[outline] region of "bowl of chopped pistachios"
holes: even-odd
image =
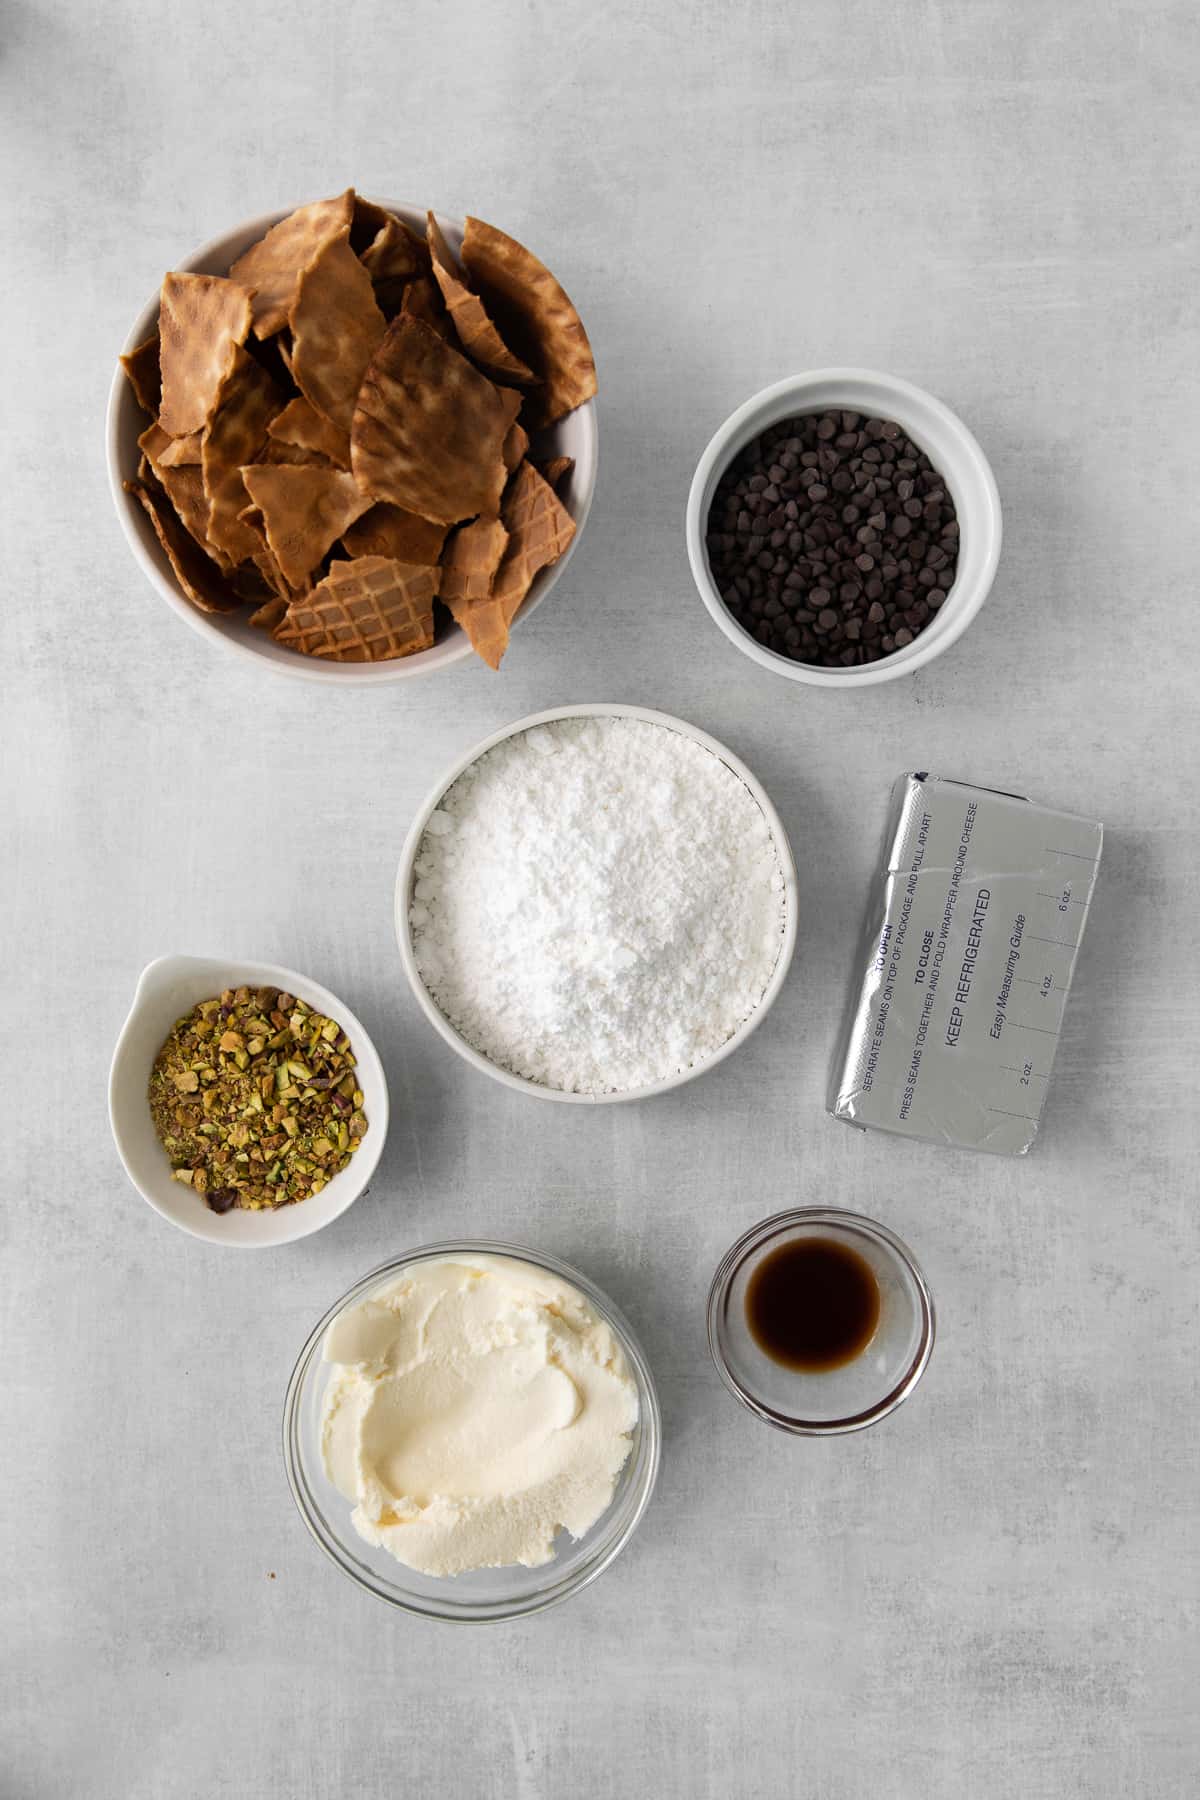
[[[275,965],[222,958],[170,955],[144,969],[113,1057],[109,1087],[110,1120],[116,1147],[131,1182],[156,1211],[193,1236],[242,1249],[289,1243],[318,1231],[348,1209],[365,1190],[381,1156],[388,1125],[388,1095],[382,1064],[363,1025],[331,992],[295,972]]]

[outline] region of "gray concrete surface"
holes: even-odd
[[[1167,1798],[1196,1791],[1197,1397],[1197,530],[1197,15],[1183,4],[680,4],[165,5],[13,3],[0,42],[4,281],[6,984],[0,1638],[0,1791],[28,1797],[616,1796]],[[235,219],[346,184],[494,218],[543,252],[582,306],[602,370],[602,469],[594,517],[572,569],[495,678],[482,668],[359,696],[269,678],[205,648],[153,596],[119,536],[102,470],[102,412],[115,349],[163,269]],[[464,1069],[423,1024],[403,985],[388,916],[393,868],[410,811],[443,764],[482,734],[534,707],[601,696],[666,707],[728,740],[761,776],[786,818],[801,868],[805,920],[793,977],[767,1025],[719,1072],[656,1105],[585,1112],[526,1103]],[[658,1371],[667,1437],[658,1497],[629,1553],[584,1597],[525,1625],[461,1633],[408,1621],[361,1595],[316,1553],[290,1504],[279,1457],[279,1406],[297,1347],[326,1304],[376,1261],[435,1236],[480,1231],[539,1244],[587,1269],[631,1314]],[[1008,536],[993,600],[957,649],[910,681],[846,698],[789,687],[735,655],[700,610],[682,552],[681,507],[695,457],[732,405],[786,371],[844,361],[891,369],[932,388],[965,416],[995,462]],[[1026,1162],[994,1162],[853,1133],[824,1117],[821,1098],[861,896],[892,776],[915,763],[1103,817],[1110,837],[1041,1143]],[[234,950],[299,966],[342,993],[375,1033],[392,1079],[394,1126],[373,1193],[326,1235],[263,1258],[217,1253],[169,1229],[126,1186],[107,1135],[106,1064],[140,966],[170,947]],[[878,1214],[916,1247],[940,1304],[939,1348],[915,1401],[871,1435],[818,1446],[771,1435],[724,1394],[706,1357],[702,1301],[718,1254],[756,1216],[800,1200],[836,1201]]]

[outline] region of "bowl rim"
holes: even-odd
[[[709,1352],[725,1387],[754,1415],[775,1428],[795,1436],[820,1437],[844,1435],[867,1428],[894,1412],[913,1392],[928,1366],[936,1336],[936,1312],[932,1294],[917,1260],[905,1242],[881,1222],[848,1209],[832,1207],[805,1207],[788,1209],[756,1222],[731,1245],[719,1262],[709,1289],[706,1313]],[[776,1410],[754,1396],[735,1376],[721,1349],[718,1326],[725,1299],[734,1276],[750,1254],[797,1225],[821,1225],[850,1229],[871,1239],[895,1256],[911,1277],[918,1294],[921,1324],[917,1348],[906,1369],[881,1400],[857,1413],[829,1421],[807,1420]]]
[[[484,1239],[450,1239],[425,1245],[390,1259],[367,1273],[329,1308],[310,1332],[296,1360],[285,1391],[282,1421],[282,1448],[285,1471],[291,1495],[306,1529],[328,1559],[364,1591],[408,1614],[449,1624],[488,1624],[540,1613],[582,1591],[608,1569],[636,1532],[652,1498],[661,1465],[662,1419],[656,1386],[648,1360],[631,1325],[606,1292],[571,1265],[549,1254],[507,1241]],[[365,1576],[342,1555],[340,1543],[321,1532],[310,1508],[298,1445],[301,1394],[329,1324],[348,1306],[391,1275],[418,1262],[444,1259],[459,1253],[509,1257],[558,1276],[578,1287],[615,1331],[635,1375],[639,1401],[638,1428],[648,1451],[633,1510],[616,1536],[571,1576],[561,1578],[552,1588],[517,1602],[469,1602],[454,1611],[385,1589]]]
[[[792,681],[828,688],[866,687],[901,678],[935,659],[959,640],[991,592],[1002,548],[1003,524],[999,494],[993,471],[979,443],[959,415],[929,391],[901,378],[879,371],[847,366],[803,371],[762,388],[733,411],[710,437],[694,472],[685,508],[685,540],[694,583],[709,613],[727,639],[759,665]],[[982,507],[976,529],[984,542],[983,562],[971,587],[959,593],[957,584],[936,616],[947,623],[930,644],[923,641],[928,627],[910,645],[875,662],[841,670],[795,662],[761,645],[734,620],[712,582],[704,541],[705,491],[715,470],[719,472],[742,445],[735,442],[761,411],[786,398],[800,400],[818,386],[861,384],[876,388],[897,422],[908,427],[904,409],[913,407],[932,414],[954,444],[960,468],[967,469],[979,485]]]
[[[111,498],[127,544],[147,580],[178,616],[209,644],[216,643],[261,669],[266,667],[286,676],[333,685],[370,686],[435,674],[472,658],[474,651],[462,628],[456,625],[442,644],[432,647],[441,652],[436,662],[421,661],[429,652],[373,664],[338,663],[297,653],[286,659],[274,659],[252,644],[224,632],[186,599],[143,540],[133,498],[124,492],[123,482],[131,472],[122,469],[119,443],[121,416],[129,396],[129,385],[118,359],[146,340],[157,318],[160,297],[157,290],[137,313],[121,347],[111,381],[105,415],[105,457]],[[535,591],[527,595],[512,620],[515,627],[542,602],[565,570],[581,540],[592,507],[598,478],[599,442],[597,405],[592,397],[571,414],[579,417],[590,447],[591,477],[580,496],[578,512],[572,514],[576,528],[571,544],[555,564],[535,578]],[[226,259],[229,241],[249,235],[251,243],[297,209],[293,207],[265,212],[229,227],[174,264],[176,271],[195,271],[212,259]],[[377,199],[373,202],[409,222],[424,220],[427,209],[408,202]],[[465,220],[435,211],[435,216],[452,243],[460,242]]]
[[[410,987],[425,1017],[444,1041],[474,1068],[512,1089],[547,1101],[594,1105],[645,1100],[673,1090],[705,1074],[736,1051],[767,1016],[786,980],[794,956],[798,926],[798,881],[794,857],[782,819],[761,782],[746,765],[720,741],[686,721],[658,710],[619,702],[584,702],[544,709],[496,730],[459,757],[431,788],[415,814],[402,847],[394,890],[394,923],[402,965]],[[472,1046],[444,1015],[425,986],[417,966],[408,916],[408,898],[415,860],[430,815],[465,770],[499,744],[536,727],[559,720],[580,717],[626,717],[676,731],[714,754],[744,783],[763,814],[775,844],[783,887],[784,934],[775,966],[758,1005],[736,1032],[700,1063],[663,1080],[627,1090],[585,1093],[549,1088],[501,1067]]]
[[[331,990],[297,971],[275,964],[219,954],[166,953],[151,960],[140,973],[131,1003],[115,1044],[109,1068],[107,1099],[110,1130],[120,1162],[131,1186],[160,1217],[192,1238],[224,1250],[267,1251],[281,1248],[316,1234],[342,1216],[364,1193],[380,1162],[388,1133],[390,1106],[386,1072],[373,1041],[362,1022]],[[126,1124],[132,1103],[118,1097],[118,1084],[137,1024],[154,1000],[155,979],[190,965],[198,968],[218,965],[238,973],[237,984],[272,985],[317,1004],[338,1021],[349,1036],[359,1065],[366,1065],[379,1088],[362,1146],[349,1165],[327,1185],[330,1190],[343,1174],[354,1176],[337,1208],[321,1219],[305,1212],[305,1202],[263,1216],[279,1220],[285,1213],[296,1227],[274,1241],[224,1238],[174,1215],[135,1175],[130,1159]]]

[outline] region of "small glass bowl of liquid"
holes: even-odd
[[[715,1364],[728,1389],[756,1415],[780,1429],[804,1436],[849,1433],[873,1424],[899,1406],[915,1388],[929,1360],[935,1336],[934,1305],[926,1282],[908,1247],[887,1228],[860,1215],[836,1209],[806,1208],[781,1213],[757,1224],[731,1247],[716,1270],[708,1301],[708,1339]]]

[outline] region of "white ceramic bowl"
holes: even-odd
[[[1002,527],[1000,502],[992,471],[976,439],[959,418],[931,394],[899,378],[860,369],[828,369],[792,376],[759,392],[737,409],[712,437],[697,466],[687,502],[685,531],[692,573],[706,607],[725,636],[752,660],[788,679],[834,689],[879,684],[912,672],[947,650],[961,635],[981,608],[992,586],[1001,548]],[[956,580],[936,614],[910,644],[871,664],[833,669],[794,661],[763,646],[733,618],[713,580],[706,545],[707,520],[715,488],[728,464],[752,439],[780,420],[831,408],[849,410],[897,421],[943,475],[955,505],[961,532]]]
[[[395,924],[403,968],[422,1012],[445,1042],[476,1069],[512,1089],[545,1100],[593,1105],[646,1099],[682,1086],[713,1068],[743,1044],[766,1015],[782,987],[792,961],[797,933],[797,880],[795,864],[783,823],[762,785],[742,761],[717,740],[681,719],[642,707],[612,703],[587,703],[554,708],[520,719],[477,744],[440,777],[417,812],[403,846],[395,890]],[[550,1088],[508,1071],[479,1052],[452,1026],[427,989],[417,967],[409,915],[415,861],[428,820],[448,790],[469,766],[503,741],[537,726],[564,719],[602,716],[635,719],[679,732],[715,755],[743,781],[763,813],[776,845],[783,886],[784,932],[777,963],[758,1007],[735,1033],[713,1053],[695,1065],[660,1082],[626,1090],[598,1093],[579,1093]]]
[[[325,988],[294,971],[275,965],[229,958],[170,955],[155,960],[143,971],[114,1053],[109,1079],[109,1114],[115,1144],[130,1181],[146,1201],[165,1218],[194,1237],[228,1247],[255,1249],[293,1242],[317,1232],[347,1210],[366,1189],[382,1154],[388,1127],[388,1092],[382,1064],[364,1027],[346,1005]],[[348,1035],[355,1059],[369,1129],[347,1168],[333,1177],[319,1195],[272,1211],[233,1210],[218,1216],[189,1187],[173,1180],[169,1161],[156,1135],[148,1103],[148,1086],[154,1059],[176,1021],[200,1001],[242,984],[277,987],[338,1021]]]
[[[116,511],[134,555],[148,579],[179,617],[206,639],[288,674],[324,682],[368,686],[438,672],[473,655],[464,631],[452,624],[429,650],[396,660],[372,664],[342,664],[291,650],[248,622],[248,613],[225,616],[202,614],[183,595],[139,501],[124,491],[123,481],[135,477],[139,460],[137,439],[147,424],[119,363],[112,382],[107,419],[107,465]],[[561,496],[578,529],[571,546],[558,562],[538,575],[515,618],[517,625],[542,601],[564,571],[582,535],[594,493],[598,462],[598,438],[595,404],[591,400],[536,437],[533,447],[540,458],[568,454],[576,463]],[[280,211],[253,218],[213,240],[175,266],[178,270],[225,275],[233,261],[288,213]],[[127,353],[150,336],[157,321],[159,304],[157,291],[140,311],[122,348]],[[382,204],[423,234],[426,210],[404,203],[382,200]],[[463,222],[440,214],[438,220],[453,250],[462,245]]]

